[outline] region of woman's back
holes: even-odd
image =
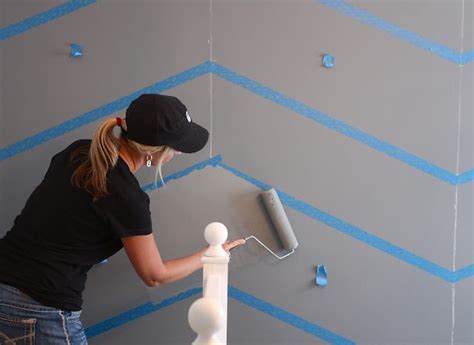
[[[92,197],[88,192],[71,184],[71,177],[79,162],[70,160],[71,153],[81,147],[90,145],[90,140],[78,140],[53,157],[49,168],[43,180],[29,197],[20,215],[16,217],[13,227],[0,242],[0,282],[16,287],[43,304],[65,310],[81,310],[82,296],[88,270],[95,264],[114,254],[123,247],[120,237],[127,227],[127,221],[123,215],[133,210],[140,219],[132,219],[133,228],[140,228],[143,234],[151,232],[151,221],[149,215],[149,198],[140,188],[138,182],[124,161],[119,159],[116,166],[107,175],[110,195],[93,202]]]

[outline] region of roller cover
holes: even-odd
[[[284,248],[289,251],[297,248],[298,244],[297,240],[285,212],[282,204],[275,189],[273,188],[269,190],[261,193],[261,197],[268,213],[271,219]]]

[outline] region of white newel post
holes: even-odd
[[[228,283],[228,270],[229,256],[221,245],[227,240],[228,234],[227,228],[222,223],[211,223],[206,228],[204,234],[206,241],[209,243],[209,247],[202,258],[203,266],[203,297],[195,301],[191,306],[188,313],[188,319],[191,327],[198,335],[192,345],[227,345],[227,305]]]

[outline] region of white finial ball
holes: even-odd
[[[206,336],[210,336],[218,331],[223,326],[224,314],[221,307],[215,299],[209,298],[204,297],[197,300],[192,304],[189,310],[188,315],[188,320],[191,327],[197,334]]]
[[[226,240],[228,236],[228,231],[225,225],[221,223],[215,222],[213,222],[206,226],[204,234],[206,241],[212,246],[222,245]]]

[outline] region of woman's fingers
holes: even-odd
[[[224,249],[227,251],[229,251],[237,247],[246,243],[245,239],[237,239],[239,240],[227,241],[224,245]]]

